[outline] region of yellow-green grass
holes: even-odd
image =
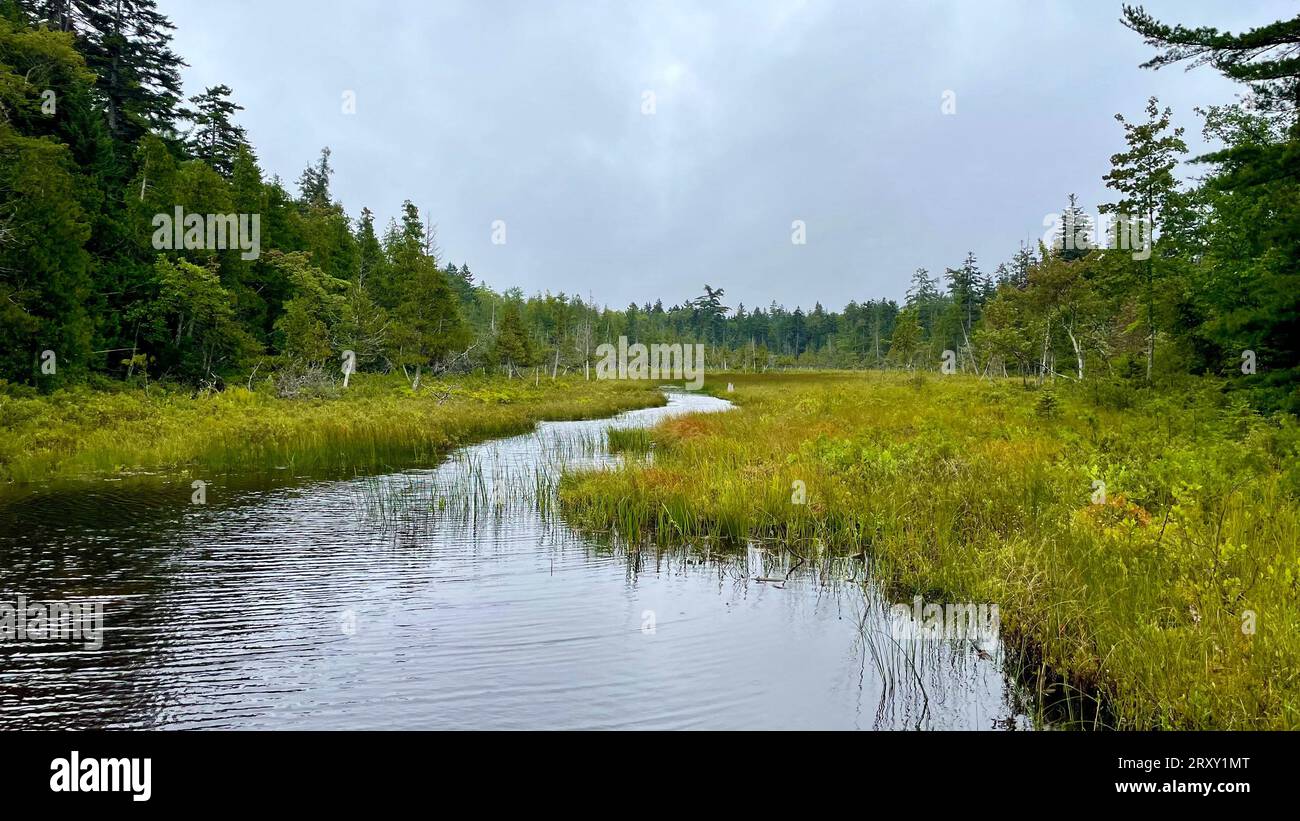
[[[280,399],[265,387],[251,391],[240,387],[195,396],[179,391],[128,389],[117,391],[69,389],[46,396],[19,397],[0,395],[0,478],[12,494],[31,482],[151,473],[175,474],[289,471],[292,475],[338,473],[358,474],[425,463],[462,444],[527,431],[538,421],[603,417],[630,409],[664,404],[664,396],[646,382],[584,381],[581,377],[535,380],[471,377],[427,382],[416,392],[398,375],[356,374],[349,387],[330,398]]]
[[[560,485],[560,509],[568,522],[587,529],[614,531],[625,539],[777,539],[866,552],[888,590],[907,603],[916,593],[936,602],[996,602],[1008,645],[1032,681],[1101,701],[1091,725],[1121,728],[1300,728],[1300,459],[1300,433],[1293,418],[1263,419],[1209,381],[1162,391],[1137,391],[1106,382],[1027,389],[1018,381],[932,375],[806,374],[724,375],[706,389],[734,382],[737,411],[673,418],[653,430],[655,458],[606,471],[566,475]],[[796,481],[806,488],[806,504],[796,504]]]

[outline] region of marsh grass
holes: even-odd
[[[651,441],[649,432],[643,428],[612,428],[607,431],[607,446],[610,453],[644,454],[650,451]]]
[[[844,554],[866,553],[886,590],[899,599],[993,602],[999,604],[1009,664],[1029,680],[1036,708],[1071,726],[1106,728],[1300,728],[1300,471],[1300,433],[1293,418],[1261,418],[1213,382],[1192,383],[1158,392],[1058,384],[1048,400],[1017,382],[878,374],[800,374],[719,376],[735,384],[738,412],[672,418],[653,430],[654,461],[628,460],[617,471],[569,472],[560,481],[560,507],[567,522],[591,531],[613,531],[629,541],[819,542]],[[795,480],[807,487],[804,505],[792,502]],[[1105,500],[1094,504],[1095,482],[1104,482]]]
[[[47,480],[119,477],[149,473],[208,476],[228,473],[347,476],[431,463],[454,448],[476,441],[526,432],[541,420],[598,418],[635,408],[664,404],[662,395],[641,383],[585,381],[571,378],[540,382],[470,377],[426,385],[414,393],[399,376],[358,374],[347,391],[335,399],[278,399],[267,385],[251,391],[241,387],[195,396],[180,392],[128,390],[113,392],[73,389],[47,396],[19,397],[0,394],[0,426],[7,434],[0,442],[0,478],[12,493],[24,485]]]

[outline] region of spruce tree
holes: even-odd
[[[171,49],[173,25],[168,18],[157,10],[154,0],[24,0],[23,5],[30,18],[48,24],[51,28],[74,33],[77,48],[84,56],[88,66],[97,76],[96,90],[102,97],[109,130],[125,149],[146,131],[173,134],[181,90],[180,69],[187,64]]]
[[[195,125],[186,143],[186,147],[192,155],[205,161],[221,174],[228,177],[232,174],[235,160],[240,149],[247,147],[247,136],[245,130],[233,122],[233,115],[244,108],[229,99],[233,91],[224,84],[207,88],[204,93],[188,98],[193,107],[184,109],[179,113]]]
[[[1087,255],[1091,249],[1093,229],[1092,220],[1082,208],[1078,206],[1076,195],[1072,193],[1068,196],[1068,204],[1062,216],[1061,229],[1057,237],[1056,246],[1059,256],[1068,261],[1077,260]]]
[[[330,182],[333,173],[333,169],[328,162],[332,152],[327,146],[321,149],[317,163],[304,169],[298,181],[302,202],[310,207],[326,208],[331,205]]]

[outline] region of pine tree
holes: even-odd
[[[1155,97],[1150,97],[1146,108],[1147,120],[1141,123],[1130,123],[1119,113],[1115,118],[1124,127],[1127,150],[1111,156],[1112,170],[1103,177],[1109,187],[1120,193],[1120,201],[1102,206],[1103,213],[1114,213],[1122,220],[1145,220],[1145,229],[1152,238],[1159,232],[1167,206],[1178,191],[1178,181],[1173,172],[1187,147],[1182,139],[1183,129],[1179,127],[1169,131],[1172,112],[1168,107],[1161,110]],[[1157,325],[1155,310],[1157,269],[1155,255],[1148,254],[1143,267],[1147,332],[1146,379],[1151,381],[1156,347]]]
[[[228,177],[232,174],[235,160],[240,148],[247,148],[247,135],[243,128],[233,123],[232,119],[235,113],[244,109],[229,98],[233,91],[225,84],[207,88],[205,93],[188,98],[195,108],[182,110],[179,114],[194,123],[194,128],[186,142],[186,146],[192,155],[205,161],[221,174]]]
[[[98,77],[96,88],[103,98],[109,131],[126,148],[148,130],[163,134],[173,134],[181,90],[180,69],[187,64],[171,50],[173,25],[167,17],[157,11],[155,0],[24,0],[23,4],[31,18],[46,22],[54,29],[75,33],[77,50],[84,55],[87,65]]]
[[[374,229],[374,213],[368,208],[363,207],[356,234],[356,241],[358,256],[357,282],[366,288],[374,279],[383,279],[383,271],[386,265],[384,253]]]
[[[930,277],[927,269],[918,267],[913,274],[910,285],[906,293],[906,306],[916,308],[916,316],[924,333],[931,333],[934,326],[934,304],[939,296],[936,281]]]
[[[475,301],[475,294],[474,277],[467,264],[463,264],[458,268],[449,262],[446,271],[448,279],[456,292],[463,306],[472,306]]]
[[[317,163],[304,169],[299,178],[298,184],[302,200],[306,205],[321,208],[328,208],[332,202],[329,188],[333,170],[329,163],[331,151],[327,146],[321,149]]]
[[[1124,5],[1121,23],[1143,36],[1146,44],[1164,50],[1141,66],[1154,69],[1188,60],[1195,66],[1209,63],[1230,79],[1250,84],[1259,104],[1266,108],[1287,110],[1294,116],[1300,113],[1300,60],[1295,56],[1300,46],[1300,17],[1276,22],[1235,35],[1209,27],[1187,28],[1181,25],[1168,26],[1157,21],[1142,8]]]
[[[1019,249],[1013,256],[1007,271],[1007,284],[1022,290],[1028,286],[1028,280],[1029,272],[1035,261],[1034,253],[1029,247],[1022,243]]]
[[[725,289],[714,289],[706,283],[704,289],[704,294],[690,301],[696,323],[696,331],[707,341],[717,343],[721,342],[721,331],[726,313],[731,309],[722,304],[722,299],[725,294]]]
[[[1087,255],[1091,249],[1092,237],[1094,227],[1091,219],[1083,209],[1078,206],[1076,194],[1071,193],[1068,198],[1068,205],[1062,216],[1061,229],[1057,237],[1056,248],[1060,256],[1067,261],[1077,260]]]
[[[426,254],[426,233],[417,208],[408,199],[404,204],[401,228],[394,224],[387,233],[385,250],[388,257],[386,276],[374,284],[377,301],[389,310],[392,321],[390,340],[390,360],[407,372],[413,387],[418,388],[424,367],[445,368],[452,357],[457,356],[469,342],[470,334],[463,321],[458,300],[444,271],[438,267],[436,258]]]

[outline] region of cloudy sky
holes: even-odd
[[[1123,140],[1115,112],[1138,115],[1151,93],[1173,107],[1194,148],[1201,146],[1194,106],[1230,100],[1238,89],[1208,69],[1139,70],[1151,51],[1118,22],[1120,2],[877,2],[873,0],[523,1],[158,0],[176,25],[175,48],[191,64],[184,74],[187,95],[219,82],[231,86],[264,170],[292,184],[324,145],[333,150],[334,194],[354,217],[367,205],[386,223],[408,197],[436,222],[442,253],[497,288],[589,294],[614,307],[663,297],[667,305],[701,293],[703,283],[726,288],[728,304],[841,305],[878,296],[901,298],[915,267],[940,272],[973,250],[988,271],[1043,233],[1043,219],[1075,191],[1090,212],[1107,196],[1100,178]],[[1145,6],[1160,19],[1236,31],[1296,14],[1288,0],[1153,0]],[[793,221],[806,224],[806,245],[791,243]],[[493,244],[493,222],[505,223],[505,244]],[[355,92],[355,114],[343,113],[343,96]],[[943,113],[948,91],[956,113]]]

